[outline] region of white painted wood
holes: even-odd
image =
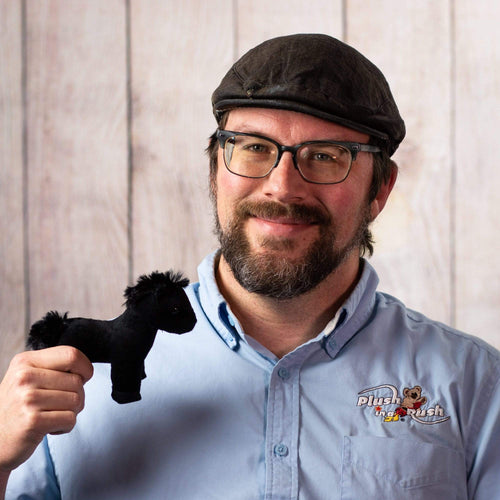
[[[121,312],[122,291],[127,284],[127,136],[126,131],[125,8],[123,0],[76,0],[69,2],[53,0],[41,2],[27,2],[27,86],[29,246],[30,297],[33,321],[50,309],[69,310],[71,315],[109,318]]]
[[[259,43],[270,38],[297,33],[324,33],[341,38],[343,29],[342,0],[313,0],[305,2],[301,0],[253,0],[250,9],[247,2],[237,2],[237,20],[236,49],[238,57]]]
[[[495,0],[487,0],[479,3],[469,0],[462,0],[455,3],[456,113],[456,138],[455,142],[456,170],[456,280],[457,326],[480,336],[500,348],[500,263],[499,259],[500,237],[500,171],[498,167],[500,155],[500,141],[498,136],[500,128],[500,31],[498,27],[500,19],[500,4]]]
[[[417,309],[434,318],[449,323],[452,319],[451,297],[450,218],[451,161],[449,152],[451,128],[451,90],[450,23],[448,2],[385,0],[381,2],[368,2],[360,0],[348,0],[347,5],[347,41],[378,65],[387,78],[407,127],[407,136],[394,158],[400,166],[399,179],[387,206],[374,225],[376,245],[372,262],[381,277],[380,289],[399,297],[410,307]]]
[[[22,147],[22,57],[21,2],[0,2],[0,319],[0,377],[3,375],[13,354],[23,349],[24,340],[25,316],[25,306],[23,242],[23,170]]]
[[[210,95],[232,62],[232,18],[232,1],[200,2],[191,0],[182,2],[164,2],[159,0],[145,3],[141,1],[131,1],[133,124],[133,243],[134,271],[135,276],[157,269],[173,268],[182,270],[193,280],[197,279],[196,269],[203,256],[216,247],[212,230],[212,213],[208,198],[208,159],[204,153],[209,137],[217,125],[211,113]]]

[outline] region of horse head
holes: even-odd
[[[183,288],[189,284],[189,280],[183,277],[182,274],[168,271],[164,273],[154,272],[149,275],[140,276],[136,285],[125,290],[126,303],[127,309],[134,308],[136,312],[148,320],[155,328],[173,333],[184,333],[192,330],[196,322],[196,317],[188,298]]]

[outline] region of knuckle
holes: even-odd
[[[31,388],[26,388],[22,393],[22,401],[25,407],[32,407],[34,406],[37,399],[37,392],[35,389]]]
[[[15,385],[19,387],[23,387],[28,386],[33,383],[33,371],[30,367],[23,365],[18,368],[14,373],[13,377]]]
[[[72,392],[70,396],[70,400],[69,407],[72,409],[78,410],[82,402],[81,396],[79,392]]]
[[[77,419],[76,413],[70,411],[66,413],[63,425],[65,430],[69,432],[71,430],[75,427]]]
[[[88,379],[92,378],[94,373],[94,368],[93,364],[89,361],[88,364]]]
[[[40,427],[41,427],[42,417],[39,412],[34,411],[30,411],[25,414],[25,423],[26,429],[30,432],[37,432]]]
[[[16,370],[23,366],[28,365],[31,354],[29,351],[25,351],[15,355],[12,359],[9,366],[11,369]]]
[[[80,351],[77,349],[71,346],[63,346],[65,347],[62,349],[63,353],[64,358],[65,356],[65,361],[68,365],[68,367],[72,366],[79,360],[80,356]]]
[[[75,389],[75,390],[82,386],[82,380],[80,376],[76,374],[72,373],[68,373],[66,374],[70,388]]]
[[[81,391],[79,394],[77,410],[78,413],[82,411],[85,405],[85,395],[84,391]]]
[[[84,382],[81,376],[76,374],[71,373],[71,374],[67,373],[68,381],[66,385],[68,391],[72,391],[80,400],[81,398],[80,394],[83,393]]]

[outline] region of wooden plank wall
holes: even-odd
[[[401,172],[392,199],[374,228],[377,244],[373,261],[381,277],[381,289],[400,297],[411,307],[481,337],[500,348],[500,263],[498,258],[500,210],[500,142],[496,136],[500,126],[500,3],[492,0],[434,0],[285,0],[242,2],[235,0],[42,0],[2,0],[0,4],[0,369],[3,374],[13,353],[21,349],[27,326],[49,309],[69,310],[72,314],[108,318],[121,313],[121,290],[141,273],[172,267],[183,270],[195,281],[197,262],[215,247],[207,188],[207,162],[203,150],[215,125],[210,108],[210,94],[234,59],[265,38],[295,32],[324,32],[350,42],[380,66],[390,82],[408,127],[408,136],[396,156]]]

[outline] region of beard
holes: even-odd
[[[257,202],[243,201],[238,204],[226,230],[222,229],[215,209],[216,229],[221,253],[228,264],[236,280],[245,290],[271,298],[283,300],[294,298],[313,289],[341,265],[353,250],[359,250],[371,222],[369,204],[365,203],[351,239],[341,248],[336,242],[336,230],[330,216],[318,208],[295,204],[284,205],[274,202]],[[293,249],[295,244],[294,240],[283,238],[263,238],[258,242],[264,251],[254,252],[245,233],[244,222],[252,216],[263,217],[290,217],[299,222],[318,225],[319,234],[300,257],[293,259],[281,254],[281,250]]]

